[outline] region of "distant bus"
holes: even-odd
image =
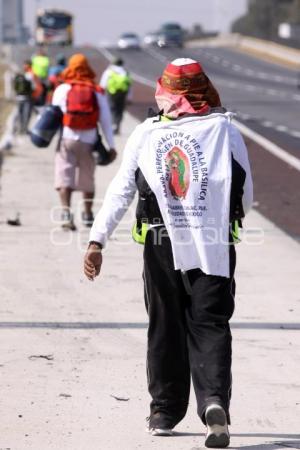
[[[47,44],[48,45],[54,44],[55,45],[73,45],[73,16],[69,12],[53,9],[41,9],[37,11],[36,22],[36,44],[41,45]]]

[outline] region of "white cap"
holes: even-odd
[[[178,58],[171,62],[172,65],[179,66],[189,65],[190,64],[196,63],[198,62],[194,60],[189,58]]]

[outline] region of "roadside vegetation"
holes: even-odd
[[[12,108],[12,102],[4,98],[4,74],[6,69],[7,71],[7,66],[1,63],[0,64],[0,136],[1,136],[4,130],[6,122],[6,120]]]
[[[279,41],[278,28],[280,23],[288,23],[296,27],[300,27],[300,0],[250,0],[247,13],[235,21],[232,26],[232,32],[234,32],[263,39]],[[287,45],[291,45],[300,48],[300,35],[289,41],[288,43],[288,39],[285,40]]]

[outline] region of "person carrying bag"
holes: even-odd
[[[110,161],[114,160],[116,156],[109,106],[104,91],[95,82],[95,75],[86,58],[83,54],[75,54],[70,59],[67,67],[61,74],[64,82],[55,89],[53,96],[52,104],[60,107],[63,114],[63,128],[59,149],[55,157],[55,188],[58,190],[62,206],[61,224],[64,229],[71,230],[76,230],[71,209],[71,197],[74,190],[83,192],[84,207],[82,218],[84,225],[91,226],[93,219],[92,207],[95,189],[94,177],[95,169],[95,162],[93,151],[98,138],[98,123],[100,125],[109,148],[108,152]]]

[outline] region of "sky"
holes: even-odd
[[[219,30],[223,32],[229,31],[230,23],[245,12],[247,7],[247,0],[23,0],[25,12],[25,22],[32,30],[34,26],[34,16],[37,7],[54,7],[67,10],[73,13],[75,18],[74,26],[75,40],[76,44],[91,44],[96,45],[116,43],[118,36],[124,32],[137,32],[141,37],[148,32],[157,30],[161,24],[167,21],[176,21],[186,28],[192,28],[194,24],[199,24],[207,31]]]

